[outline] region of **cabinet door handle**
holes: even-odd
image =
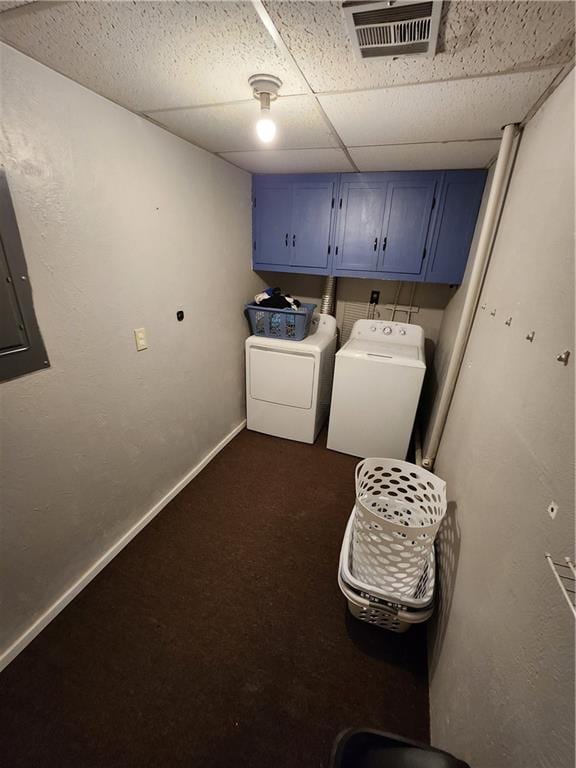
[[[382,250],[383,252],[386,248],[387,242],[387,237],[384,237],[382,245]]]
[[[296,236],[297,235],[293,234],[292,242],[292,246],[295,247],[296,243]]]
[[[373,248],[375,252],[377,249],[378,243],[378,239],[377,236],[374,240],[374,244]]]
[[[289,237],[288,233],[286,233],[285,238],[285,246],[288,247],[288,237]]]

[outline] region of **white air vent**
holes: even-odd
[[[354,0],[345,0],[342,6],[349,34],[354,48],[361,58],[370,58],[407,55],[417,55],[434,56],[436,50],[442,4],[441,0],[431,0],[424,2],[417,0],[388,0],[384,2],[371,0],[360,1]]]

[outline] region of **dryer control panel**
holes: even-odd
[[[424,344],[424,333],[422,328],[418,325],[382,320],[373,320],[363,319],[355,322],[349,339],[361,339],[374,341],[385,340],[389,343],[396,343],[408,345],[420,346]]]

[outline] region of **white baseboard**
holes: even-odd
[[[6,667],[81,591],[167,504],[247,425],[245,419],[237,426],[219,443],[134,525],[124,534],[66,591],[26,630],[0,656],[0,671]]]

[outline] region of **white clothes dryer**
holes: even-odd
[[[283,340],[252,335],[245,341],[247,424],[247,429],[302,442],[313,443],[327,418],[330,402],[336,344],[336,319],[329,315],[314,315],[309,336],[301,341]]]

